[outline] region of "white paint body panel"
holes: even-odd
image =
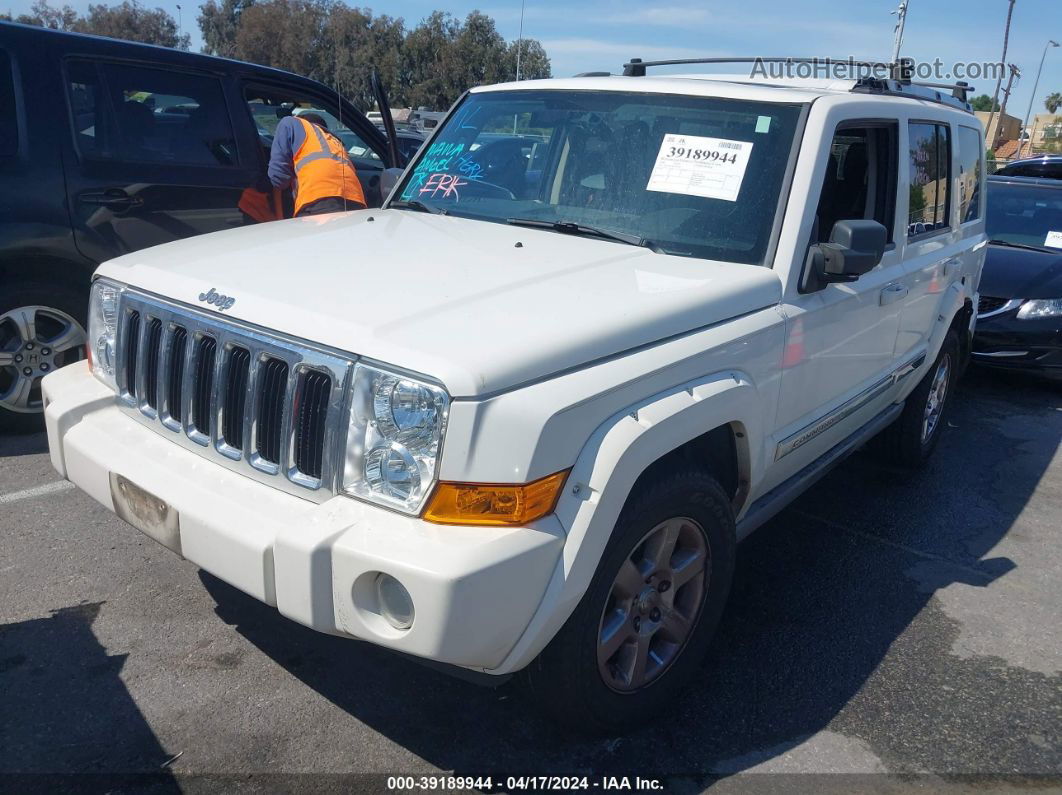
[[[111,393],[78,365],[51,375],[44,382],[52,460],[57,470],[109,508],[108,473],[117,471],[178,509],[185,557],[308,626],[499,675],[526,666],[551,639],[586,590],[630,489],[649,464],[685,442],[724,424],[735,432],[740,484],[733,508],[738,522],[763,495],[792,478],[910,392],[926,372],[955,318],[975,297],[984,251],[984,222],[959,227],[954,207],[952,229],[909,246],[903,237],[907,212],[906,123],[911,119],[966,123],[969,116],[930,102],[849,93],[843,81],[802,89],[699,79],[610,77],[523,83],[477,90],[586,89],[677,93],[809,104],[771,268],[658,255],[630,246],[543,231],[405,211],[376,210],[274,223],[200,237],[129,255],[102,265],[99,274],[198,308],[198,295],[211,288],[237,299],[226,316],[433,377],[454,396],[440,466],[441,480],[519,484],[571,467],[556,513],[523,529],[441,527],[338,496],[318,505],[273,490],[198,457],[121,414]],[[835,284],[805,296],[798,289],[834,129],[842,120],[896,119],[900,151],[895,244],[878,267],[853,284]],[[352,592],[368,571],[389,572],[410,589],[418,614],[412,630],[401,634],[353,605]],[[816,425],[857,396],[924,354],[922,367],[780,458],[779,443]],[[880,292],[897,283],[909,288],[906,299],[882,305]]]

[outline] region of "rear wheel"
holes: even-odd
[[[957,335],[949,330],[936,360],[907,399],[900,417],[882,433],[877,444],[879,451],[891,463],[907,467],[918,467],[925,463],[935,447],[945,427],[952,389],[960,371],[960,353]]]
[[[691,678],[703,658],[722,613],[733,574],[735,548],[734,523],[728,497],[712,477],[698,469],[668,473],[633,494],[619,520],[587,592],[568,621],[524,675],[536,701],[556,719],[580,731],[599,734],[626,730],[642,725],[667,706]]]
[[[41,429],[43,406],[40,381],[51,372],[84,357],[86,298],[68,287],[18,283],[0,299],[0,431],[28,432]]]

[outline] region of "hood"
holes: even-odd
[[[1056,252],[1028,250],[989,244],[978,292],[983,295],[1001,298],[1062,298],[1062,249]]]
[[[628,245],[494,223],[401,210],[370,210],[262,224],[183,240],[126,255],[101,265],[100,274],[205,311],[219,311],[198,298],[210,290],[236,299],[223,315],[434,377],[456,397],[478,396],[502,390],[777,303],[782,293],[778,277],[768,268],[656,254]]]

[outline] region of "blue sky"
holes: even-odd
[[[849,56],[886,59],[891,53],[895,17],[889,14],[899,0],[833,0],[716,2],[605,0],[525,0],[524,34],[542,41],[552,59],[554,74],[560,76],[591,70],[617,70],[628,57],[656,58],[737,55]],[[903,53],[923,61],[938,58],[945,62],[999,60],[1008,0],[910,0]],[[1043,47],[1050,37],[1062,43],[1062,2],[1058,0],[1016,0],[1008,61],[1018,64],[1023,73],[1008,104],[1008,113],[1024,117]],[[404,18],[409,27],[438,7],[461,17],[476,7],[494,17],[503,36],[517,38],[520,13],[520,0],[439,3],[432,0],[398,0],[386,3],[352,3],[371,6],[375,12]],[[1062,91],[1062,48],[1051,48],[1047,56],[1032,113],[1044,112],[1041,98],[1051,91]],[[193,48],[201,44],[195,19],[199,4],[194,0],[182,4],[184,29],[193,35]],[[7,7],[16,14],[27,10],[33,0],[0,0],[0,8]],[[149,7],[159,5],[177,16],[174,0],[142,0]],[[973,81],[977,93],[992,93],[994,81]],[[80,11],[86,10],[89,0],[67,0]]]

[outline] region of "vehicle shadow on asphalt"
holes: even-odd
[[[12,792],[108,791],[117,789],[129,791],[181,792],[163,766],[169,758],[120,677],[127,655],[108,655],[91,629],[102,603],[86,603],[53,611],[50,617],[0,625],[0,750],[0,790]]]
[[[1029,748],[997,741],[1022,726],[1050,721],[1052,688],[1042,675],[1008,665],[998,658],[960,657],[951,652],[960,627],[932,602],[936,590],[958,583],[979,589],[1008,576],[1016,564],[992,552],[1027,504],[1062,441],[1062,399],[1054,388],[1034,382],[1014,384],[975,372],[958,388],[946,435],[928,466],[914,475],[882,468],[865,452],[852,457],[741,546],[733,592],[717,638],[697,680],[667,716],[624,738],[592,739],[568,736],[539,716],[514,682],[493,690],[460,681],[371,645],[321,635],[278,617],[275,611],[204,572],[200,574],[221,618],[304,683],[365,724],[443,770],[467,774],[581,774],[656,775],[668,779],[674,788],[696,789],[713,778],[771,762],[823,730],[850,736],[867,752],[869,773],[877,760],[915,760],[922,770],[996,773],[1027,768]],[[940,743],[941,721],[963,736],[962,743]],[[1025,704],[1008,703],[1015,686],[1031,694]],[[968,697],[980,699],[981,709],[966,708]]]
[[[47,434],[43,433],[19,434],[0,434],[0,457],[30,455],[48,453]]]

